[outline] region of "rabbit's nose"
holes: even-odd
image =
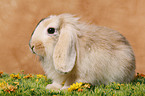
[[[31,49],[34,54],[36,54],[34,51],[34,46],[32,46]]]
[[[34,54],[35,54],[34,49],[34,45],[31,44],[31,42],[29,42],[29,47]]]
[[[31,50],[34,54],[36,54],[34,50],[34,46],[32,46],[34,45],[30,46]]]

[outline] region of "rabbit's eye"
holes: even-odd
[[[48,28],[47,31],[49,34],[54,34],[55,32],[55,28]]]

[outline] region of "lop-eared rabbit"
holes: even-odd
[[[64,89],[68,88],[72,83],[79,82],[91,83],[93,85],[98,84],[107,84],[110,82],[118,82],[120,83],[129,82],[133,80],[135,72],[135,59],[134,54],[130,45],[126,39],[118,32],[108,28],[96,26],[92,24],[87,24],[80,21],[78,17],[70,14],[62,14],[58,15],[52,15],[46,18],[41,20],[32,34],[29,45],[33,53],[39,56],[44,70],[48,78],[52,79],[53,83],[46,86],[47,89],[51,89],[55,90]],[[62,82],[66,82],[62,87]]]

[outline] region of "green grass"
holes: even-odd
[[[0,73],[0,96],[73,96],[71,95],[76,96],[145,96],[145,76],[140,74],[138,74],[135,80],[130,83],[124,84],[115,83],[115,82],[108,84],[110,85],[91,86],[91,88],[89,89],[84,88],[83,90],[79,92],[78,90],[72,91],[71,92],[65,91],[60,91],[58,92],[45,89],[46,85],[51,83],[52,82],[50,79],[46,79],[46,77],[42,75],[26,75],[22,73],[18,75],[16,74],[11,75],[4,73]]]

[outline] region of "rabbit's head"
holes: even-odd
[[[74,18],[74,16],[72,15],[67,14],[64,14],[56,16],[54,15],[49,17],[41,20],[38,24],[32,35],[31,39],[29,44],[32,51],[32,52],[41,57],[48,58],[46,57],[51,56],[52,58],[53,63],[56,70],[61,73],[65,73],[63,74],[70,72],[73,68],[76,62],[77,56],[77,34],[78,30],[75,25],[78,23],[78,18]]]

